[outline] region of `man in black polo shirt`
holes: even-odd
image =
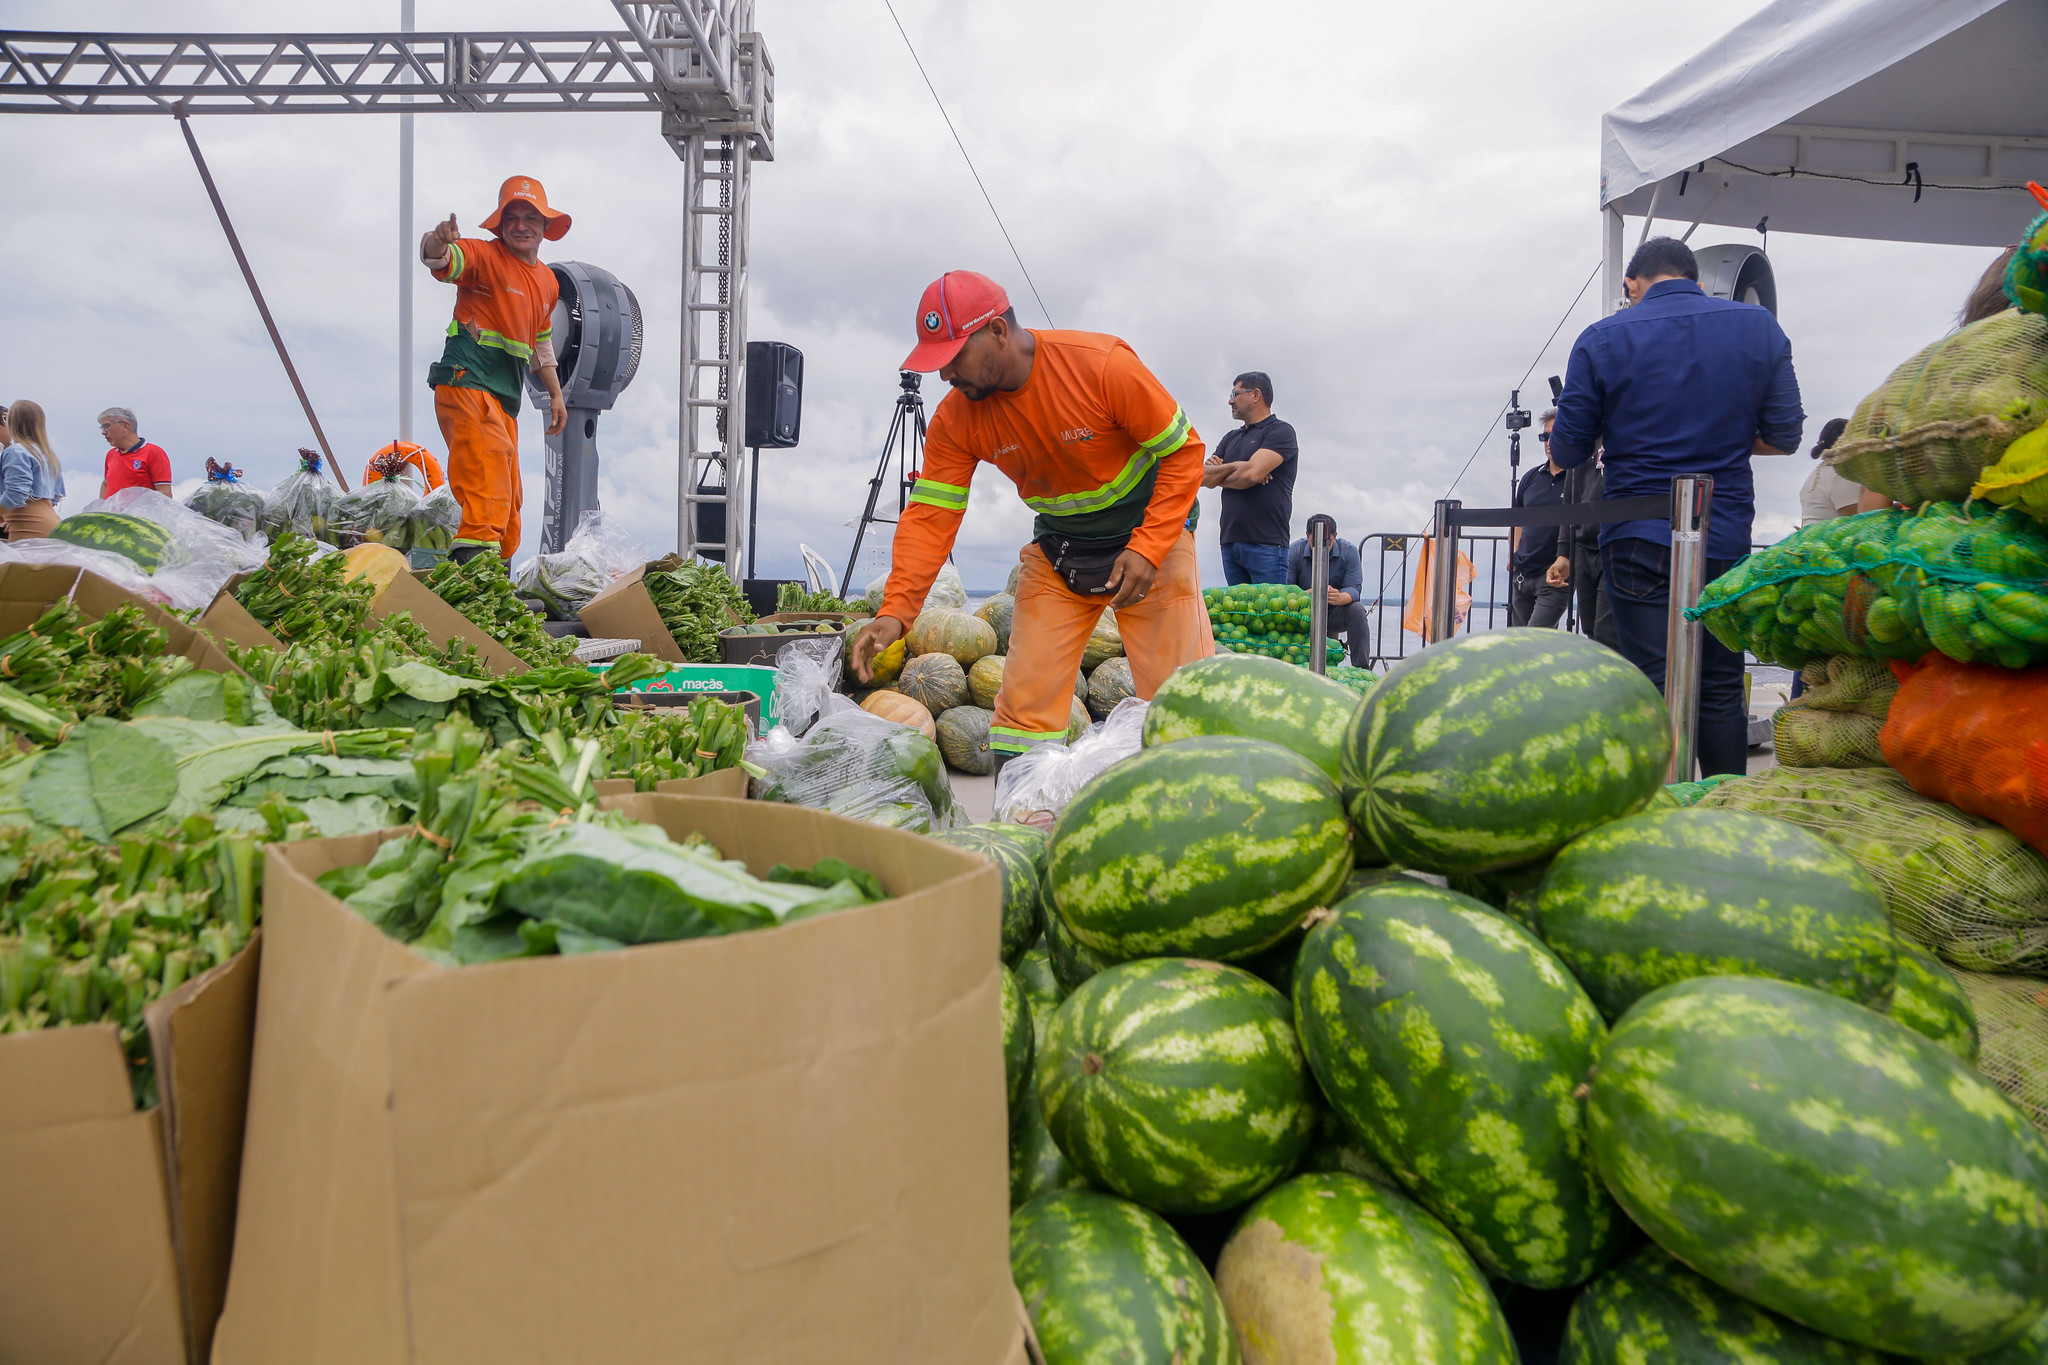
[[[1221,551],[1227,584],[1287,582],[1289,533],[1298,448],[1294,428],[1272,414],[1273,383],[1264,372],[1247,372],[1236,377],[1228,400],[1231,412],[1243,425],[1223,436],[1203,467],[1203,487],[1223,488],[1220,522]]]
[[[1556,526],[1517,527],[1511,531],[1511,593],[1509,607],[1509,625],[1554,628],[1562,617],[1570,600],[1570,588],[1549,582],[1547,575],[1558,555],[1559,534]],[[1545,415],[1545,460],[1524,475],[1515,493],[1516,507],[1550,507],[1565,504],[1566,472],[1547,459],[1549,426],[1554,422],[1554,412]]]

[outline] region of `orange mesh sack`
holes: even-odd
[[[2002,825],[2037,850],[2048,852],[2048,666],[2017,670],[1959,662],[1932,653],[1916,667],[1899,669],[1903,676],[1879,739],[1886,759],[1916,791]]]

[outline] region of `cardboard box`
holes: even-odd
[[[451,639],[461,639],[475,649],[492,673],[503,676],[529,671],[529,665],[433,593],[416,573],[397,573],[372,602],[369,618],[380,621],[400,611],[408,611],[438,647],[445,648]],[[232,577],[198,620],[201,627],[244,648],[260,646],[282,650],[286,645],[253,618],[233,595],[250,574]]]
[[[127,1066],[114,1025],[79,1026],[0,1036],[0,1260],[0,1361],[55,1365],[204,1365],[225,1293],[231,1253],[261,949],[254,940],[236,958],[162,998],[147,1013],[162,1102],[148,1111],[134,1112]]]
[[[594,638],[638,638],[643,652],[672,663],[682,664],[690,662],[665,625],[643,582],[648,566],[644,564],[616,580],[582,608],[578,617]],[[745,624],[738,613],[728,610],[731,624]]]
[[[656,793],[745,800],[748,794],[748,776],[742,768],[721,769],[695,778],[666,780],[657,784]],[[597,780],[592,784],[600,797],[629,796],[634,794],[633,780],[628,778],[606,778]]]
[[[749,692],[759,698],[761,724],[772,728],[779,716],[776,692],[776,669],[758,665],[689,664],[671,668],[666,674],[643,679],[632,684],[629,691],[635,694]]]
[[[197,624],[209,634],[245,649],[260,647],[281,651],[285,648],[284,644],[255,619],[234,596],[231,588],[224,588],[198,619]]]
[[[807,621],[832,621],[842,628],[834,632],[805,635],[742,635],[720,632],[721,661],[728,664],[757,664],[774,665],[777,651],[784,645],[804,638],[826,638],[845,643],[844,625],[853,618],[846,613],[801,612],[797,613],[775,613],[758,618],[759,624],[783,624]]]
[[[791,806],[646,793],[605,802],[678,835],[696,829],[754,869],[839,855],[877,873],[894,899],[782,928],[598,954],[442,970],[386,936],[314,885],[321,871],[367,860],[383,835],[269,846],[265,874],[265,959],[234,1270],[215,1365],[699,1362],[723,1365],[1022,1365],[1025,1356],[1007,1256],[1007,1132],[999,1018],[999,878],[986,861],[932,841]]]
[[[168,614],[163,609],[86,570],[61,564],[0,563],[0,637],[11,635],[33,624],[50,606],[68,596],[74,600],[87,620],[97,621],[118,607],[130,604],[141,609],[147,619],[167,632],[169,652],[190,658],[196,667],[212,672],[235,672],[235,665],[212,639],[186,622]]]

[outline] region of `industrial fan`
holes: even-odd
[[[1708,296],[1761,306],[1776,316],[1778,303],[1774,273],[1766,252],[1753,245],[1727,244],[1699,248],[1694,252],[1699,271],[1699,286]]]
[[[598,416],[611,408],[637,372],[643,345],[643,313],[631,289],[602,268],[574,261],[550,264],[560,290],[552,321],[552,333],[567,414],[564,431],[546,439],[545,496],[540,549],[542,553],[559,552],[588,512],[597,510],[599,456],[595,438]],[[543,414],[547,411],[547,395],[536,376],[528,375],[529,390]]]

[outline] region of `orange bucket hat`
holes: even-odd
[[[551,209],[547,202],[544,189],[538,181],[526,176],[513,176],[504,181],[500,188],[497,208],[480,224],[485,231],[497,233],[503,209],[516,200],[522,200],[534,206],[546,221],[544,236],[549,241],[559,240],[566,234],[572,223],[570,215]]]

